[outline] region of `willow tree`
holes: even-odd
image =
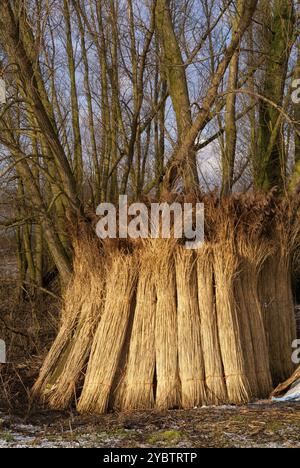
[[[236,153],[237,135],[236,108],[236,104],[237,96],[235,92],[238,85],[239,63],[239,57],[240,53],[238,48],[233,55],[230,63],[228,77],[227,90],[228,94],[226,98],[225,119],[225,132],[226,144],[222,156],[222,195],[227,196],[231,193],[234,175],[234,166]],[[238,24],[239,16],[241,12],[242,2],[238,0],[237,5],[237,10],[232,19],[232,26],[235,30]]]
[[[294,104],[294,118],[296,122],[295,141],[295,160],[296,166],[299,164],[300,160],[300,107],[299,105],[296,101]],[[298,87],[298,85],[300,78],[300,44],[298,44],[297,47],[297,60],[294,73],[294,77],[293,77]]]
[[[294,33],[295,15],[293,3],[289,0],[275,0],[270,8],[270,2],[262,2],[262,11],[261,16],[263,23],[263,44],[265,56],[265,71],[261,93],[265,99],[260,100],[258,135],[258,151],[254,164],[254,181],[257,188],[266,191],[276,187],[281,191],[284,187],[286,172],[286,159],[283,130],[283,123],[282,114],[277,108],[283,106],[284,93],[288,69],[288,64],[294,40]]]
[[[87,104],[88,120],[88,125],[90,140],[91,152],[91,156],[93,164],[94,172],[93,191],[92,196],[94,201],[94,205],[98,205],[100,201],[101,189],[101,179],[100,164],[97,147],[97,143],[95,123],[94,112],[94,107],[90,75],[90,71],[87,47],[86,38],[87,40],[86,27],[82,18],[80,7],[77,2],[73,0],[72,4],[73,4],[76,13],[80,42],[83,66],[84,66],[84,87]]]
[[[165,170],[166,172],[164,184],[168,191],[172,186],[180,173],[186,174],[188,170],[189,154],[194,148],[196,139],[206,126],[211,115],[212,109],[218,97],[220,84],[224,78],[227,69],[243,37],[251,22],[259,0],[253,0],[251,1],[244,1],[241,9],[241,13],[237,24],[232,30],[232,37],[230,42],[224,51],[223,56],[214,74],[211,79],[210,85],[201,103],[200,109],[193,121],[191,126],[188,128],[182,141],[171,157]]]
[[[156,28],[162,51],[161,64],[162,69],[167,79],[168,87],[176,117],[178,145],[180,146],[186,133],[192,124],[191,102],[190,101],[186,73],[186,69],[178,41],[175,32],[170,9],[170,0],[158,0],[156,8]],[[186,156],[186,168],[184,172],[184,181],[186,187],[198,186],[198,174],[196,160],[196,153],[191,146]]]
[[[34,116],[41,130],[43,138],[53,158],[53,163],[61,181],[60,192],[69,215],[74,214],[80,217],[84,217],[83,206],[77,191],[77,184],[69,161],[60,140],[58,130],[55,124],[53,109],[49,101],[40,72],[39,62],[33,55],[31,44],[32,32],[29,24],[26,20],[26,12],[24,8],[13,8],[10,1],[3,1],[0,6],[0,21],[1,29],[0,38],[1,44],[10,59],[16,66],[15,78],[20,84],[20,91]],[[18,165],[18,169],[34,206],[38,213],[45,237],[50,251],[64,283],[68,283],[72,269],[71,261],[66,250],[58,236],[55,224],[52,220],[34,175],[22,151],[16,143],[14,135],[10,133],[8,139],[4,142],[11,148],[16,149],[11,153],[15,159],[21,158],[23,160]]]
[[[298,91],[295,97],[295,101],[293,104],[294,115],[295,125],[294,133],[295,137],[294,139],[295,147],[295,164],[290,184],[290,191],[292,192],[296,191],[299,192],[300,182],[299,184],[300,176],[300,106],[298,100]],[[300,44],[297,44],[297,59],[296,63],[293,77],[298,90],[298,85],[300,78]]]
[[[68,64],[71,88],[71,102],[72,120],[73,138],[74,170],[74,174],[77,185],[78,194],[82,197],[83,179],[83,160],[82,143],[80,127],[79,105],[77,88],[76,83],[76,69],[75,58],[73,49],[72,32],[71,20],[69,4],[68,0],[63,0],[63,14],[65,23],[66,37],[66,48],[68,60]]]

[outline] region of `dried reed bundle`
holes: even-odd
[[[131,339],[134,318],[136,305],[136,294],[134,294],[133,299],[131,305],[130,315],[124,343],[121,353],[121,355],[116,372],[114,380],[112,385],[108,408],[115,411],[122,411],[122,406],[125,400],[126,388],[126,378],[128,362],[129,354],[129,350]]]
[[[178,344],[179,366],[179,372],[182,388],[182,404],[183,408],[188,408],[205,405],[207,400],[205,382],[205,372],[201,339],[201,335],[200,316],[198,304],[196,267],[195,263],[194,252],[178,247],[175,258],[178,308]]]
[[[293,341],[296,337],[296,328],[294,310],[294,305],[291,288],[291,275],[289,266],[283,257],[278,258],[279,248],[274,255],[270,256],[263,265],[259,282],[260,300],[264,310],[265,327],[267,332],[267,339],[269,351],[270,367],[273,380],[273,385],[276,386],[291,376],[294,370],[294,366],[291,358],[292,350],[291,346]]]
[[[81,313],[77,326],[70,345],[70,350],[66,359],[63,372],[60,375],[55,385],[55,391],[51,392],[48,398],[49,406],[55,409],[62,409],[67,408],[76,395],[76,390],[82,381],[84,374],[84,370],[88,360],[90,353],[94,335],[102,315],[105,286],[103,271],[103,263],[95,263],[96,255],[91,261],[91,270],[85,279],[89,294],[82,306]],[[83,283],[82,288],[86,287]]]
[[[126,349],[122,350],[121,355],[121,359],[119,363],[113,383],[111,388],[111,392],[108,405],[108,409],[115,411],[122,411],[122,406],[124,402],[126,395],[126,379],[127,367],[129,348],[129,343],[130,343],[129,339],[131,335],[128,330],[126,337],[126,341],[124,345]]]
[[[32,390],[33,397],[45,400],[56,390],[56,386],[57,380],[63,372],[66,364],[71,347],[72,340],[78,324],[84,305],[90,296],[90,288],[87,282],[87,287],[83,287],[90,273],[89,260],[89,243],[79,239],[74,239],[74,274],[66,291],[63,303],[63,308],[60,328],[57,336],[43,364],[39,377]],[[96,257],[100,256],[97,251]],[[92,256],[95,257],[95,251]]]
[[[287,378],[295,371],[295,366],[292,361],[291,354],[291,345],[297,337],[297,328],[295,307],[292,289],[292,275],[293,259],[297,250],[299,250],[300,229],[299,208],[299,200],[295,199],[294,202],[287,201],[287,206],[284,202],[277,223],[277,234],[280,245],[281,259],[277,266],[276,282],[277,282],[276,288],[278,296],[278,301],[281,297],[281,319],[286,315],[286,324],[289,328],[290,334],[286,331],[287,342],[282,342],[282,355],[288,359],[283,367],[284,372]]]
[[[250,239],[239,238],[239,251],[240,255],[239,276],[240,293],[237,297],[237,302],[239,303],[239,307],[243,309],[248,316],[255,369],[257,388],[256,397],[266,398],[269,395],[272,388],[272,380],[270,367],[267,340],[263,312],[258,290],[258,282],[261,265],[272,252],[272,245],[268,242],[266,242],[261,239],[250,242]],[[250,347],[245,350],[249,355]]]
[[[235,307],[237,308],[238,318],[240,324],[240,328],[242,341],[241,341],[246,368],[246,373],[251,391],[251,397],[257,397],[259,394],[258,381],[255,364],[254,353],[254,348],[252,338],[250,319],[248,311],[248,307],[251,308],[248,302],[247,296],[245,296],[246,286],[244,282],[245,278],[245,266],[242,260],[239,265],[239,270],[234,282],[234,287]]]
[[[104,413],[107,409],[111,390],[117,370],[126,336],[130,315],[132,299],[136,284],[136,277],[137,271],[135,257],[134,255],[126,255],[120,252],[113,251],[111,258],[111,262],[107,265],[107,290],[104,309],[102,318],[96,332],[93,343],[85,380],[81,396],[78,405],[78,410],[82,412],[87,412]]]
[[[139,275],[136,300],[136,305],[130,342],[125,381],[125,388],[121,408],[124,410],[140,410],[149,409],[154,407],[154,384],[155,362],[155,329],[156,301],[155,278],[153,274],[153,270],[149,268],[154,259],[152,249],[152,242],[145,242],[144,247],[140,250],[138,263]]]
[[[224,241],[219,244],[215,244],[213,249],[214,259],[214,267],[216,291],[216,303],[219,335],[221,351],[225,374],[228,395],[230,403],[239,404],[245,403],[250,401],[252,396],[251,389],[247,372],[247,363],[245,359],[243,343],[243,336],[241,328],[241,322],[239,316],[239,312],[234,299],[234,282],[237,269],[237,259],[230,241],[226,242]]]
[[[175,267],[173,253],[175,246],[174,241],[168,240],[158,240],[156,245],[155,256],[155,278],[157,299],[155,337],[156,363],[156,376],[157,380],[156,401],[156,407],[160,409],[172,409],[180,406],[181,397],[180,394],[180,383],[178,365],[178,350],[177,317],[176,282]]]
[[[227,404],[228,398],[219,340],[215,298],[214,284],[213,261],[211,247],[207,245],[197,251],[197,266],[198,288],[198,294],[200,315],[201,327],[201,333],[202,345],[206,376],[207,398],[207,403],[213,405]]]

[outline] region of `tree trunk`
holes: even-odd
[[[269,12],[270,8],[269,2],[265,2],[263,12],[264,18],[264,40],[266,47],[266,52],[267,56],[265,76],[262,95],[277,106],[282,106],[289,59],[293,42],[293,30],[295,18],[293,5],[290,0],[275,0],[274,4],[273,11]],[[284,187],[286,157],[284,149],[281,120],[281,116],[278,110],[270,103],[264,100],[260,101],[259,121],[258,144],[258,152],[254,170],[254,180],[256,188],[261,190],[268,191],[276,186],[280,192]]]
[[[79,107],[76,84],[76,71],[75,62],[72,39],[71,19],[68,0],[64,0],[63,5],[63,13],[65,22],[66,34],[66,46],[71,87],[71,99],[72,119],[73,137],[74,159],[74,171],[78,192],[82,197],[83,185],[83,162],[82,147],[80,127]]]
[[[196,139],[198,135],[206,125],[211,113],[211,109],[216,101],[218,94],[218,90],[227,69],[235,52],[239,45],[241,40],[251,21],[257,6],[258,0],[245,0],[243,6],[242,12],[238,26],[232,33],[232,39],[229,45],[225,51],[223,60],[220,63],[212,79],[211,85],[202,103],[201,109],[193,123],[187,132],[178,150],[174,153],[169,162],[166,172],[164,183],[165,190],[167,191],[171,190],[180,170],[180,168],[185,162],[187,156],[193,147]]]
[[[192,125],[191,105],[189,95],[185,68],[181,52],[172,22],[169,0],[158,0],[156,8],[156,29],[162,51],[162,69],[166,76],[169,90],[176,118],[178,138],[178,146],[182,144],[185,135]],[[183,170],[183,176],[185,188],[187,191],[191,188],[198,185],[199,181],[197,167],[196,154],[191,146],[186,153],[185,166]]]
[[[239,51],[236,50],[232,58],[229,69],[229,75],[227,87],[228,94],[226,98],[225,130],[226,142],[222,164],[222,195],[226,197],[231,193],[233,184],[234,172],[234,167],[236,151],[237,136],[236,115],[236,95],[234,91],[237,89],[238,82],[239,60]],[[240,0],[237,5],[237,15],[233,18],[232,23],[233,29],[236,29],[238,25],[238,18],[241,12],[242,3]]]

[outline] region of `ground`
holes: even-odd
[[[0,448],[26,447],[37,448],[54,448],[58,447],[73,448],[81,447],[116,448],[135,448],[139,447],[152,448],[207,448],[211,447],[222,448],[300,448],[300,403],[294,404],[273,404],[264,402],[242,407],[203,408],[185,411],[152,412],[125,414],[111,414],[103,416],[81,416],[74,413],[52,413],[40,411],[26,418],[0,414]]]

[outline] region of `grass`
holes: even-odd
[[[182,434],[180,431],[174,430],[170,430],[168,431],[152,433],[149,437],[148,440],[149,444],[154,444],[161,443],[165,445],[169,444],[176,445],[180,442],[182,438]]]
[[[0,433],[0,440],[4,441],[8,443],[11,443],[15,441],[15,439],[13,435],[11,433],[7,432],[2,432],[4,433]]]
[[[270,432],[272,433],[276,433],[285,428],[286,427],[286,423],[285,422],[277,421],[272,421],[268,423],[265,429],[265,430]]]

